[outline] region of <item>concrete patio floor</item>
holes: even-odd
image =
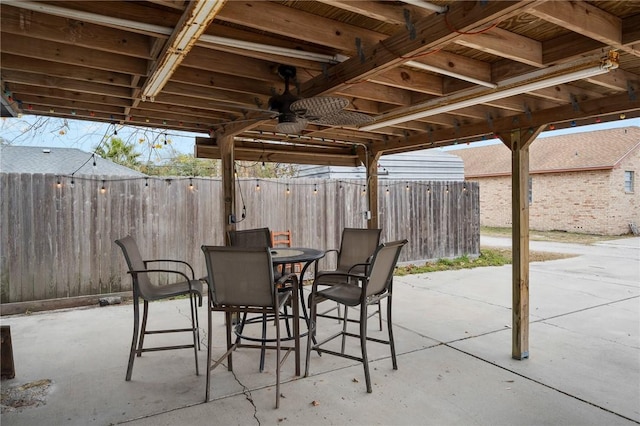
[[[445,425],[625,425],[640,424],[640,238],[625,238],[588,246],[531,242],[531,249],[575,253],[578,257],[530,264],[530,359],[519,361],[511,358],[511,266],[492,267],[397,277],[394,282],[394,324],[399,370],[392,370],[387,346],[369,344],[373,394],[366,394],[362,364],[341,358],[311,354],[310,377],[294,377],[293,355],[283,367],[280,408],[275,410],[275,354],[268,353],[264,373],[258,373],[258,350],[244,349],[234,354],[234,374],[221,367],[212,372],[212,401],[204,404],[206,346],[198,353],[202,373],[196,377],[192,350],[146,353],[135,361],[132,382],[124,381],[131,335],[132,309],[130,304],[66,310],[2,317],[0,323],[11,326],[16,378],[2,381],[2,390],[47,379],[40,405],[2,410],[1,425],[209,425],[214,424],[265,425],[422,424]],[[188,301],[153,302],[149,327],[188,322]],[[214,354],[222,354],[225,343],[222,314],[214,314]],[[206,310],[200,307],[201,341],[206,342]],[[510,245],[509,239],[482,239],[483,245]],[[318,324],[323,333],[338,326],[325,319]],[[370,335],[387,336],[371,321]],[[164,336],[175,342],[179,336]],[[349,345],[357,351],[357,342]]]

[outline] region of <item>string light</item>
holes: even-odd
[[[95,154],[92,154],[93,166],[94,167],[96,167],[97,163],[96,162]]]
[[[166,182],[167,186],[171,186],[173,180],[189,180],[184,187],[196,193],[197,189],[195,185],[194,179],[207,179],[195,176],[168,178],[164,177],[148,176],[103,179],[92,177],[78,177],[73,174],[68,175],[55,175],[55,179],[52,183],[52,187],[60,188],[64,186],[64,179],[70,179],[70,183],[69,187],[73,189],[76,179],[102,182],[98,189],[102,193],[107,192],[106,181],[113,182],[144,180],[144,187],[149,187],[149,179],[159,180],[161,179]],[[417,188],[426,187],[426,193],[430,195],[432,183],[417,181],[387,181],[379,191],[390,195],[392,187],[397,187],[404,186],[405,191],[410,191]],[[318,183],[304,182],[282,182],[267,180],[269,184],[286,186],[284,189],[286,197],[290,195],[292,186],[313,186],[312,190],[314,195],[318,194]],[[352,187],[360,187],[361,196],[366,196],[368,189],[367,185],[357,181],[344,181],[336,180],[336,188],[344,189],[345,185]],[[455,194],[463,194],[468,195],[473,192],[466,182],[462,181],[451,189]],[[437,184],[434,190],[437,194],[450,194],[449,184],[444,183]],[[256,183],[256,191],[261,191],[261,179],[254,179]],[[239,183],[242,187],[252,180],[246,178]]]

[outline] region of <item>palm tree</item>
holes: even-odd
[[[108,159],[116,163],[136,170],[140,165],[138,158],[141,154],[135,151],[135,145],[132,143],[128,143],[117,137],[112,136],[109,140],[95,148],[95,153],[99,155],[103,158]]]

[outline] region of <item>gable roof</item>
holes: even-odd
[[[72,175],[79,176],[84,175],[105,176],[145,176],[144,174],[95,155],[92,159],[92,154],[75,148],[54,148],[5,145],[0,147],[0,172],[7,173],[45,173],[61,175]]]
[[[640,127],[636,126],[570,134],[558,136],[538,138],[530,146],[530,173],[555,173],[569,171],[600,170],[613,169],[626,156],[631,152],[640,147]],[[504,144],[500,144],[450,151],[464,160],[465,178],[511,175],[511,152]]]

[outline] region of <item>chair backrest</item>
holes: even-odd
[[[402,247],[408,242],[406,239],[382,244],[376,249],[373,257],[371,266],[368,272],[368,278],[366,296],[379,294],[388,289],[393,277],[393,273]]]
[[[291,233],[290,229],[286,231],[271,231],[271,247],[292,247]]]
[[[380,239],[381,229],[347,228],[343,229],[340,250],[338,254],[337,269],[346,271],[350,270],[353,265],[366,263],[376,250]],[[351,272],[365,273],[364,267],[358,267]]]
[[[147,269],[136,242],[134,238],[129,235],[125,237],[114,241],[121,248],[127,263],[129,271],[142,271]],[[132,275],[134,288],[133,290],[138,292],[139,296],[148,300],[152,299],[156,288],[152,283],[147,273],[136,273]]]
[[[203,245],[201,248],[204,254],[207,270],[207,278],[210,291],[209,296],[213,302],[214,306],[228,305],[233,306],[275,307],[275,290],[271,255],[269,248],[251,248],[220,246],[209,246]]]
[[[268,227],[264,227],[264,228],[230,231],[228,233],[230,245],[236,247],[254,247],[261,248],[272,247],[271,242],[271,235]]]

